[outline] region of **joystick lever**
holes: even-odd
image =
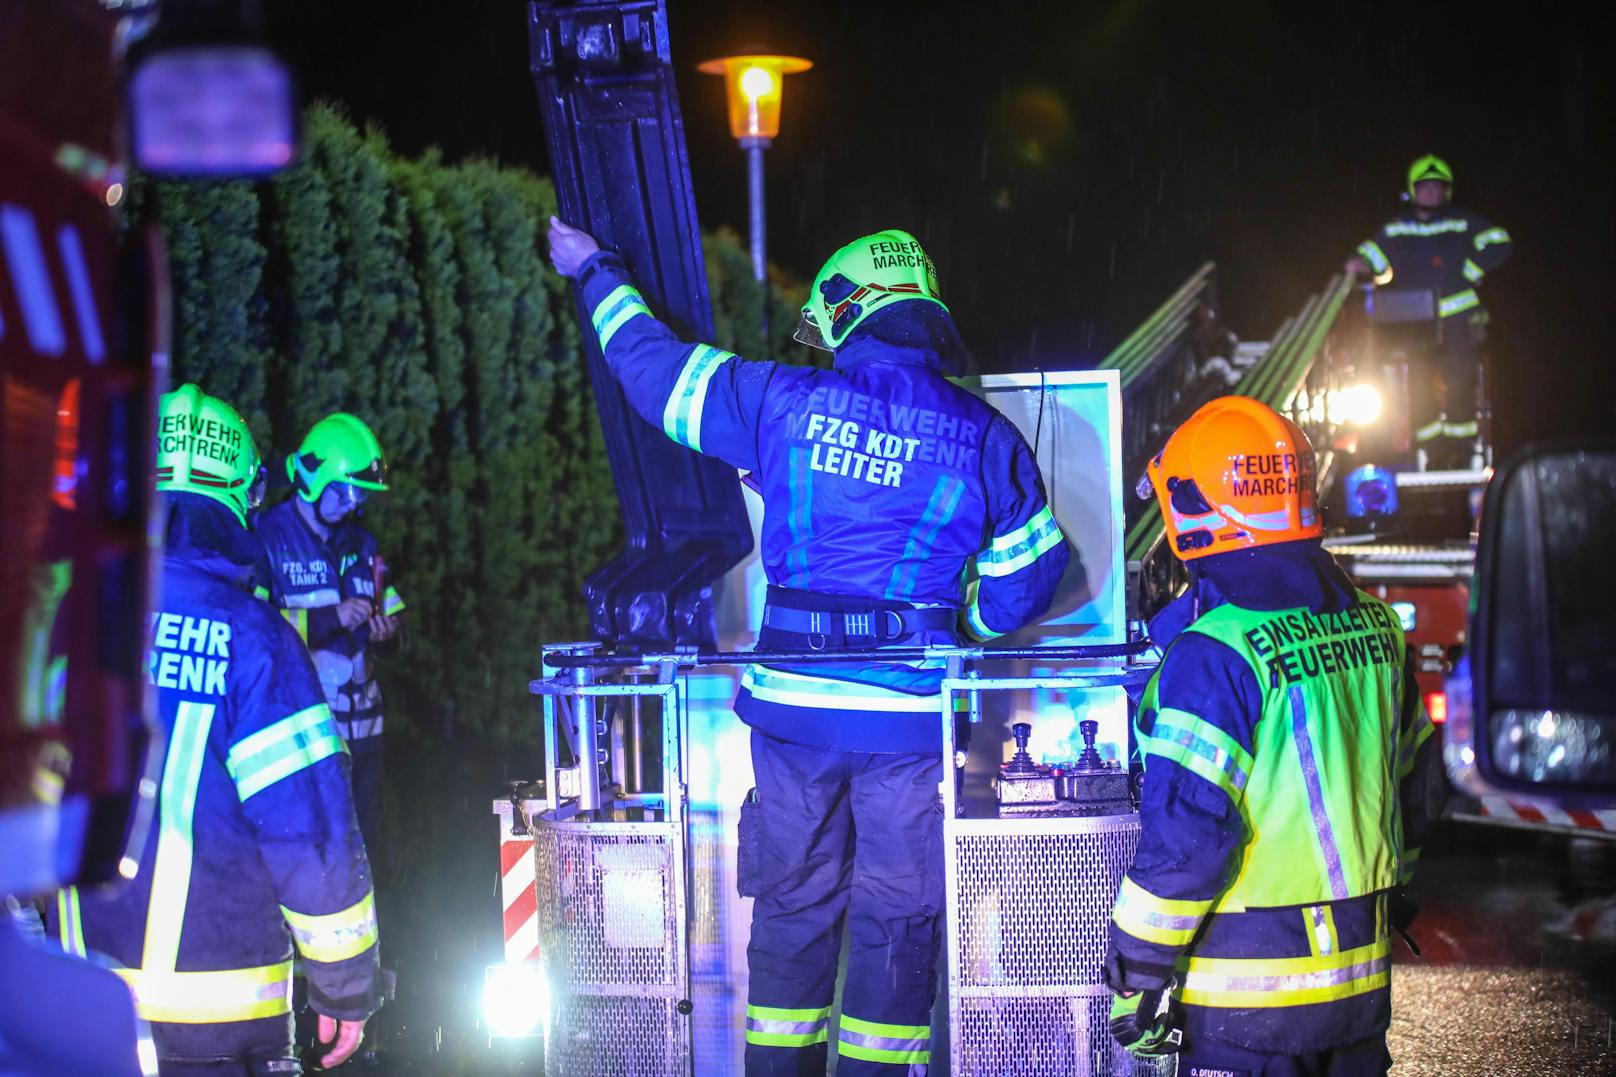
[[[1084,747],[1076,763],[1076,768],[1080,770],[1096,770],[1105,769],[1105,764],[1096,746],[1096,739],[1098,731],[1098,722],[1094,720],[1084,720],[1079,723],[1079,729],[1084,741]]]
[[[1004,769],[1007,774],[1028,774],[1037,772],[1037,768],[1027,750],[1031,727],[1029,723],[1016,723],[1011,726],[1017,749],[1011,760]]]

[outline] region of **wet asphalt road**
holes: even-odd
[[[1394,1017],[1389,1039],[1396,1077],[1465,1075],[1616,1074],[1616,942],[1596,911],[1616,894],[1616,842],[1592,843],[1449,821],[1433,835],[1410,893],[1423,909],[1412,930],[1424,956],[1414,958],[1400,941],[1394,943]]]

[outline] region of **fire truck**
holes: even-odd
[[[153,0],[8,0],[0,8],[0,389],[0,682],[0,981],[10,1002],[0,1014],[0,1071],[23,1073],[128,1074],[156,1071],[150,1040],[139,1041],[129,990],[108,969],[24,944],[15,923],[27,922],[30,902],[63,886],[111,883],[132,876],[154,808],[163,740],[146,701],[143,648],[157,542],[151,526],[152,407],[166,375],[169,312],[161,238],[153,231],[119,237],[127,158],[164,175],[258,175],[290,159],[294,118],[288,73],[268,52],[255,46],[233,2],[162,14]],[[76,1011],[55,1004],[72,997]]]
[[[1477,603],[1477,546],[1486,504],[1496,504],[1494,457],[1485,361],[1476,377],[1478,430],[1464,467],[1433,469],[1415,443],[1410,399],[1434,394],[1415,390],[1417,380],[1430,378],[1442,337],[1433,294],[1365,289],[1362,316],[1345,316],[1337,330],[1342,342],[1327,359],[1342,369],[1339,414],[1329,453],[1334,471],[1325,487],[1328,518],[1336,526],[1326,545],[1362,588],[1388,602],[1398,612],[1417,661],[1417,675],[1428,713],[1443,735],[1455,704],[1468,707],[1472,622]],[[1550,797],[1510,795],[1477,779],[1459,782],[1449,815],[1468,822],[1553,833],[1593,842],[1616,840],[1616,812]],[[1448,752],[1458,763],[1463,746],[1451,745]]]

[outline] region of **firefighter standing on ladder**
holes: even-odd
[[[1442,342],[1444,398],[1438,402],[1430,391],[1421,391],[1422,402],[1415,414],[1415,442],[1440,462],[1467,465],[1478,434],[1476,373],[1482,358],[1487,314],[1476,291],[1486,274],[1502,265],[1512,253],[1510,234],[1474,213],[1451,206],[1453,171],[1443,159],[1427,154],[1414,162],[1407,173],[1407,195],[1413,211],[1386,223],[1346,261],[1345,271],[1357,275],[1372,275],[1377,287],[1429,291],[1434,295]]]
[[[262,552],[245,525],[263,475],[251,434],[234,408],[189,384],[161,398],[156,487],[169,495],[160,609],[151,616],[148,673],[168,742],[156,817],[138,873],[128,885],[103,891],[62,891],[51,926],[68,952],[100,951],[119,962],[152,1033],[163,1073],[242,1076],[302,1072],[292,1052],[292,973],[295,941],[322,1042],[336,1041],[321,1063],[333,1067],[352,1055],[380,998],[376,919],[369,871],[351,796],[348,755],[303,645],[290,625],[249,591]]]
[[[938,290],[934,267],[912,235],[894,229],[861,238],[835,253],[814,280],[798,338],[835,353],[834,370],[747,361],[710,345],[685,343],[653,316],[617,255],[601,251],[591,236],[552,219],[550,253],[558,272],[575,277],[602,351],[635,410],[679,443],[755,473],[765,503],[761,553],[770,585],[758,650],[836,650],[959,642],[961,630],[979,639],[1015,630],[1046,610],[1070,557],[1031,452],[1011,422],[942,375],[964,348]],[[736,709],[751,728],[756,790],[742,814],[740,886],[755,899],[750,945],[745,1067],[749,1074],[824,1074],[843,916],[852,938],[836,1048],[842,1075],[923,1073],[930,1062],[930,1024],[943,904],[939,732],[941,662],[748,667]]]
[[[1112,1029],[1123,1045],[1143,1055],[1168,1051],[1174,1024],[1183,1034],[1179,1074],[1355,1075],[1384,1073],[1390,1062],[1384,1041],[1390,1018],[1390,927],[1405,929],[1414,909],[1402,897],[1443,794],[1438,744],[1414,679],[1414,667],[1395,611],[1353,586],[1321,546],[1312,449],[1301,429],[1255,400],[1228,396],[1205,405],[1180,427],[1149,465],[1139,493],[1159,502],[1168,542],[1198,580],[1181,602],[1198,604],[1199,616],[1172,640],[1141,701],[1136,732],[1145,763],[1139,846],[1113,911],[1105,974],[1114,993]],[[1173,1002],[1164,1018],[1157,1003],[1169,989]]]

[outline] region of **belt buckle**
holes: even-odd
[[[895,610],[881,610],[883,620],[890,618],[895,627],[892,631],[880,637],[881,642],[898,639],[906,635],[906,623],[901,613]]]
[[[822,633],[813,632],[808,634],[807,638],[809,649],[816,652],[825,650],[828,641],[826,636]]]

